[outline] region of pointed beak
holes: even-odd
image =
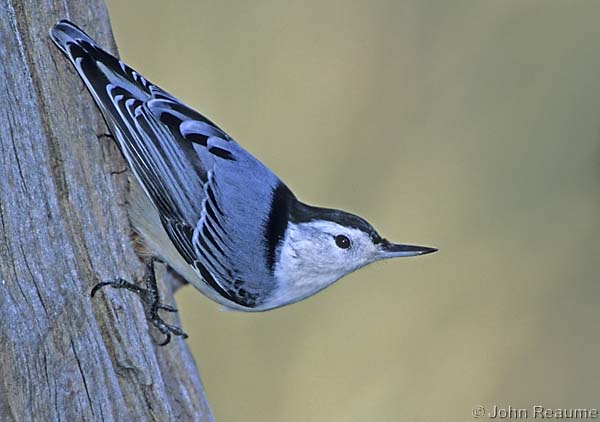
[[[379,246],[379,251],[380,259],[383,259],[399,257],[408,257],[424,255],[432,253],[437,251],[437,249],[429,247],[413,245],[398,244],[394,244],[384,239]]]

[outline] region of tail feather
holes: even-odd
[[[195,223],[200,214],[203,195],[202,171],[197,162],[190,162],[191,156],[185,152],[189,142],[183,143],[177,128],[169,128],[160,121],[160,115],[155,115],[148,105],[157,100],[176,101],[171,95],[152,84],[134,70],[115,57],[104,50],[92,39],[74,24],[66,20],[62,20],[50,30],[50,37],[74,65],[96,102],[115,137],[125,158],[142,187],[164,218],[173,219]],[[180,179],[186,174],[186,180]],[[184,105],[179,107],[188,110]]]
[[[103,49],[81,29],[69,21],[61,20],[51,29],[50,34],[53,41],[70,60],[77,69],[90,89],[94,94],[102,96],[99,88],[111,83],[125,87],[133,97],[143,101],[152,96],[151,85],[146,79],[124,63]]]

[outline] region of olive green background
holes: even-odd
[[[437,246],[441,252],[423,257],[378,263],[351,275],[312,298],[286,308],[260,314],[226,313],[189,286],[176,297],[217,421],[470,421],[473,406],[600,407],[600,26],[599,1],[365,1],[125,1],[110,0],[108,4],[121,57],[144,75],[208,116],[278,174],[306,202],[348,210],[366,217],[383,235],[394,241]]]

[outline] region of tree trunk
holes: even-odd
[[[115,51],[108,15],[102,0],[0,0],[0,397],[0,421],[49,421],[212,420],[195,363],[184,341],[175,337],[167,347],[159,347],[153,337],[157,331],[149,328],[139,297],[127,292],[107,288],[92,300],[89,293],[95,283],[119,277],[134,281],[144,273],[143,265],[133,250],[125,204],[128,181],[127,167],[112,139],[106,136],[107,129],[91,97],[70,64],[49,39],[48,30],[60,18],[69,18],[86,30],[104,46]],[[172,287],[160,281],[164,303],[173,303]]]

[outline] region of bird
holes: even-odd
[[[425,255],[438,250],[431,247],[393,243],[384,238],[362,217],[340,210],[314,206],[301,202],[281,179],[213,122],[153,83],[101,47],[81,29],[68,20],[61,20],[50,29],[50,38],[74,66],[101,112],[133,176],[136,193],[131,201],[129,215],[134,232],[151,256],[150,268],[154,260],[161,261],[205,295],[226,309],[250,312],[271,310],[300,301],[320,291],[346,275],[374,262],[391,258]],[[180,328],[166,323],[158,314],[158,310],[177,311],[174,307],[160,303],[154,275],[151,268],[145,289],[123,279],[98,283],[92,291],[92,296],[100,287],[109,286],[135,291],[150,308],[149,320],[169,339],[171,334],[188,337]]]

